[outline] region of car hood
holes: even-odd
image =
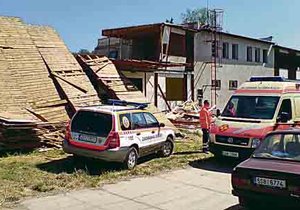
[[[243,169],[247,169],[269,171],[277,172],[288,173],[293,174],[300,175],[300,162],[288,161],[281,160],[267,159],[253,158],[249,158],[249,159],[241,163],[237,166],[237,170],[238,168]]]

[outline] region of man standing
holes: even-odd
[[[211,114],[209,110],[210,105],[208,101],[209,100],[205,100],[203,106],[201,107],[200,114],[200,124],[202,129],[203,135],[203,152],[207,153],[209,150],[209,131],[211,124],[212,119],[211,118]]]

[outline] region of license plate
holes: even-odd
[[[223,151],[222,150],[222,154],[223,156],[232,157],[238,158],[239,157],[239,153],[237,152]]]
[[[79,140],[82,141],[94,143],[98,142],[97,141],[97,137],[89,135],[84,134],[80,134],[79,136]]]
[[[286,182],[285,180],[273,179],[258,177],[254,177],[254,184],[258,185],[271,187],[276,188],[286,188]]]

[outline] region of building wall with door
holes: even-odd
[[[166,73],[158,73],[158,84],[160,88],[158,88],[157,95],[158,99],[157,100],[158,104],[157,106],[160,110],[164,111],[165,110],[169,110],[165,100],[166,99],[170,107],[173,108],[177,105],[182,103],[184,100],[184,92],[189,87],[185,87],[186,83],[184,81],[184,74]],[[146,97],[149,102],[154,103],[155,99],[154,100],[155,95],[154,90],[154,72],[142,72],[122,71],[123,74],[134,83],[134,82],[139,80],[138,84],[142,82],[142,87],[140,89]]]
[[[218,86],[217,89],[217,107],[223,109],[227,101],[236,88],[246,81],[252,76],[274,76],[274,50],[271,43],[261,41],[250,38],[237,36],[225,33],[220,36],[216,53],[217,57],[217,72],[216,77]],[[203,99],[211,100],[211,66],[212,54],[211,33],[204,31],[196,33],[194,41],[194,76],[195,98],[197,98],[197,89],[203,89]]]

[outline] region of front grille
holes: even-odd
[[[224,136],[217,135],[216,138],[216,142],[228,144],[239,145],[243,146],[247,146],[249,142],[249,138],[232,137]]]

